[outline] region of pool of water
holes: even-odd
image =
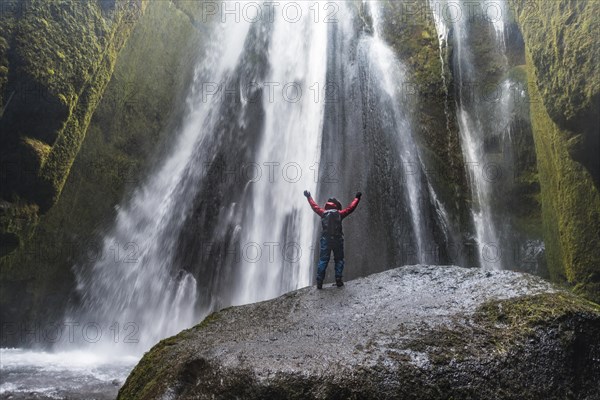
[[[119,389],[123,384],[127,376],[139,360],[139,357],[127,355],[120,356],[95,354],[90,352],[80,351],[47,352],[22,349],[14,349],[2,348],[0,352],[0,399],[75,399],[79,400],[108,399],[115,399]]]

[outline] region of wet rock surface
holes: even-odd
[[[328,285],[320,292],[313,285],[268,301],[225,309],[211,315],[198,325],[158,344],[146,354],[130,375],[119,394],[119,399],[210,398],[313,398],[492,399],[553,398],[600,399],[600,388],[597,378],[600,374],[600,307],[533,276],[509,271],[486,271],[449,266],[412,266],[399,268],[347,282],[343,289]]]

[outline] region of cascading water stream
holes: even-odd
[[[433,16],[438,34],[438,49],[441,68],[440,75],[442,79],[445,94],[444,111],[446,118],[446,128],[449,135],[451,131],[450,126],[450,110],[449,99],[448,84],[446,74],[445,49],[447,48],[448,34],[444,21],[439,12],[437,13],[433,12]],[[430,8],[435,8],[433,0],[427,0]]]
[[[139,344],[94,343],[93,348],[105,350],[103,346],[140,352],[160,339],[192,325],[215,308],[267,299],[310,283],[313,237],[316,220],[309,211],[301,194],[302,189],[317,190],[313,168],[321,158],[320,148],[324,109],[323,92],[327,66],[328,23],[314,21],[307,5],[301,20],[293,23],[277,17],[273,22],[241,23],[221,27],[214,41],[228,43],[219,49],[211,49],[196,73],[194,85],[188,100],[189,111],[176,145],[161,166],[118,212],[114,229],[104,238],[103,255],[126,243],[135,259],[106,257],[79,271],[78,282],[81,305],[69,313],[69,322],[85,319],[108,325],[118,322],[130,333],[139,329]],[[396,83],[405,81],[405,70],[379,34],[378,8],[371,5],[375,34],[362,40],[373,89],[386,98],[384,130],[396,144],[402,171],[401,177],[414,239],[416,262],[429,262],[434,241],[425,220],[430,217],[431,192],[413,135],[408,110],[399,108],[403,89]],[[233,182],[216,180],[210,166],[222,158],[226,168],[237,170],[236,160],[246,161],[259,169],[259,179]],[[206,237],[219,241],[230,252],[239,252],[238,258],[205,258],[199,249]],[[222,96],[207,102],[207,83],[222,84]],[[258,96],[249,99],[245,89],[257,87]],[[226,192],[218,201],[212,197],[211,191]],[[433,192],[434,207],[440,206]],[[445,216],[442,209],[436,216]]]
[[[0,388],[0,393],[30,394],[34,392],[45,398],[108,398],[116,396],[115,381],[122,382],[141,355],[160,339],[192,326],[206,311],[198,305],[198,279],[176,263],[178,232],[189,217],[192,200],[201,188],[201,183],[206,174],[203,163],[209,156],[199,149],[210,146],[223,117],[219,112],[221,105],[206,102],[204,85],[235,80],[235,72],[246,49],[246,39],[252,27],[244,22],[216,26],[207,42],[209,46],[195,70],[192,84],[186,102],[188,110],[169,153],[150,176],[118,210],[113,228],[105,235],[98,251],[89,250],[89,263],[76,266],[77,292],[80,298],[68,311],[62,325],[64,332],[51,341],[54,345],[53,352],[19,349],[1,349],[3,379]]]
[[[196,69],[192,89],[187,100],[189,110],[171,153],[146,183],[136,190],[131,199],[118,211],[114,228],[104,239],[101,259],[92,264],[89,270],[80,269],[78,276],[78,291],[81,295],[81,305],[69,313],[67,323],[79,323],[84,320],[99,324],[105,332],[107,327],[117,323],[116,328],[131,336],[115,343],[110,341],[88,344],[97,353],[109,352],[116,353],[129,352],[138,353],[147,349],[158,340],[192,325],[198,318],[196,299],[197,282],[195,277],[186,271],[172,269],[177,237],[174,233],[181,229],[189,207],[191,193],[182,186],[195,180],[190,176],[199,173],[196,155],[218,122],[219,116],[213,108],[203,103],[202,85],[206,82],[219,82],[229,78],[239,59],[249,28],[249,24],[233,24],[219,28],[213,41],[224,40],[223,52],[216,46],[207,52],[207,56]],[[114,251],[124,247],[128,254],[122,257]]]
[[[472,3],[461,1],[443,1],[429,1],[433,14],[441,48],[448,45],[449,40],[454,48],[453,71],[455,75],[457,98],[457,119],[459,126],[461,145],[469,179],[473,203],[471,208],[476,237],[479,265],[485,268],[500,269],[505,268],[506,256],[511,253],[507,239],[511,229],[500,222],[500,213],[494,208],[494,198],[500,190],[498,179],[502,173],[509,175],[512,171],[512,157],[510,153],[511,93],[510,81],[506,79],[497,85],[493,85],[497,90],[494,98],[485,92],[489,87],[480,68],[481,62],[475,63],[476,55],[471,47],[474,22],[483,22],[483,26],[491,24],[494,31],[492,40],[503,59],[502,69],[507,70],[506,55],[505,32],[506,5],[504,1],[494,1],[485,10],[495,10],[496,15],[488,15],[480,9],[474,9]],[[490,150],[490,143],[495,144],[502,154],[502,160]]]
[[[239,270],[238,287],[233,296],[233,304],[242,304],[272,298],[285,292],[309,285],[311,280],[311,249],[316,220],[307,208],[306,200],[301,194],[306,188],[316,195],[316,183],[312,171],[320,158],[320,146],[324,107],[321,99],[326,69],[326,54],[327,24],[321,21],[315,22],[306,3],[302,8],[302,19],[294,24],[281,18],[275,20],[268,53],[270,58],[270,72],[265,81],[275,83],[277,90],[274,98],[264,95],[262,104],[265,111],[264,131],[254,162],[265,169],[263,175],[252,187],[253,196],[246,206],[248,210],[242,222],[242,247],[248,248],[252,244],[254,254],[243,254]]]
[[[324,103],[314,98],[323,94],[311,89],[325,81],[327,24],[313,22],[306,6],[302,20],[293,23],[280,18],[253,23],[245,22],[223,26],[214,41],[222,46],[210,50],[197,71],[193,89],[188,100],[189,110],[177,143],[162,165],[118,212],[114,229],[104,238],[103,255],[125,242],[133,258],[117,259],[107,257],[94,263],[89,269],[81,267],[77,282],[82,304],[69,314],[68,323],[84,320],[97,322],[104,326],[119,323],[134,337],[139,334],[139,343],[93,343],[94,350],[142,352],[160,339],[191,326],[214,308],[268,299],[310,283],[311,250],[315,220],[307,208],[301,190],[317,190],[310,168],[319,160]],[[239,252],[237,260],[222,260],[219,265],[202,256],[187,258],[186,253],[195,254],[207,237],[220,240],[229,252]],[[234,170],[252,164],[261,175],[246,182],[219,180],[213,167],[220,159],[225,159],[225,168]],[[221,86],[217,96],[207,101],[207,89],[212,89],[216,83]],[[214,191],[231,193],[230,199],[226,194],[215,204],[210,194]],[[212,225],[202,222],[202,218],[219,221]],[[235,160],[249,161],[241,165],[233,164]]]
[[[372,62],[378,78],[378,84],[386,95],[390,97],[392,108],[392,116],[395,120],[397,143],[400,151],[399,155],[402,165],[404,190],[410,210],[411,223],[416,245],[416,263],[434,263],[438,261],[437,251],[438,245],[434,240],[431,230],[432,222],[428,218],[435,218],[440,225],[448,243],[449,222],[447,214],[428,180],[425,166],[414,138],[414,130],[411,124],[409,97],[404,91],[404,83],[409,81],[405,68],[396,57],[393,51],[385,42],[382,37],[382,26],[380,4],[376,2],[365,2],[370,12],[373,22],[373,33],[372,42],[369,46],[370,51],[369,58]],[[430,215],[429,208],[435,209],[435,215]]]

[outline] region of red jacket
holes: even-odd
[[[324,209],[319,206],[312,198],[313,197],[308,197],[308,201],[311,207],[315,213],[322,217],[325,211],[331,209],[337,209],[335,203],[331,202],[327,202]],[[343,219],[352,213],[356,208],[360,201],[359,197],[354,199],[346,209],[340,210],[340,215],[342,219]]]

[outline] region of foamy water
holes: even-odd
[[[134,356],[116,356],[108,353],[104,355],[83,351],[50,352],[30,350],[2,348],[0,352],[0,398],[23,399],[114,399],[129,373],[140,359]]]

